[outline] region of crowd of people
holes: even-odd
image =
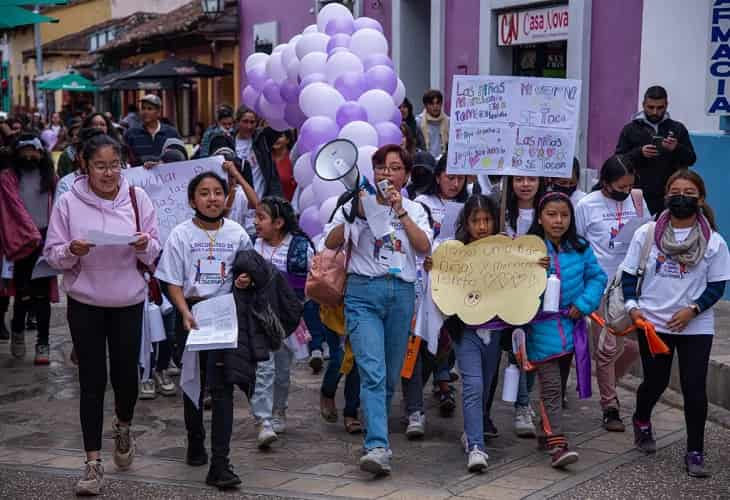
[[[391,231],[384,236],[374,234],[366,218],[365,198],[354,197],[335,209],[317,242],[298,226],[298,187],[291,168],[297,157],[296,131],[278,132],[265,126],[251,109],[219,105],[214,125],[199,131],[194,157],[223,156],[224,177],[206,171],[189,182],[187,197],[194,214],[161,242],[155,209],[144,189],[128,185],[122,169],[188,160],[188,149],[175,128],[163,122],[160,97],[147,95],[117,124],[109,114],[90,112],[67,123],[55,112],[46,128],[35,115],[29,120],[1,117],[0,236],[3,264],[0,341],[10,341],[12,356],[23,360],[29,316],[37,330],[34,364],[49,365],[49,325],[51,305],[59,296],[56,273],[37,273],[40,261],[60,272],[81,392],[80,417],[87,463],[75,491],[81,495],[100,494],[105,479],[101,455],[106,380],[111,379],[115,403],[113,461],[119,469],[129,468],[135,456],[135,439],[131,429],[137,400],[179,394],[173,378],[187,362],[198,366],[200,393],[183,393],[188,465],[211,465],[205,482],[225,490],[242,483],[229,460],[235,385],[247,395],[256,424],[258,448],[266,449],[286,430],[293,351],[285,339],[298,330],[309,331],[309,365],[315,374],[322,373],[320,416],[330,424],[339,419],[335,396],[341,377],[345,377],[344,431],[365,436],[360,468],[379,476],[392,472],[388,420],[396,388],[401,385],[404,430],[408,439],[428,439],[423,397],[430,378],[441,418],[453,418],[459,398],[463,409],[462,445],[468,471],[483,472],[488,465],[487,442],[501,435],[491,416],[503,354],[520,369],[512,430],[522,438],[535,438],[553,467],[564,468],[580,458],[568,442],[562,413],[567,404],[566,387],[576,354],[587,335],[594,345],[602,424],[608,432],[625,432],[616,382],[641,359],[644,373],[631,423],[637,448],[649,454],[657,450],[651,424],[652,411],[668,384],[674,351],[678,355],[687,429],[686,471],[692,477],[705,477],[704,428],[707,415],[706,378],[714,331],[713,306],[723,295],[730,272],[730,253],[717,229],[702,178],[690,168],[696,159],[686,128],[668,116],[666,90],[654,86],[646,91],[642,109],[622,130],[615,153],[603,163],[591,192],[581,191],[581,167],[575,160],[571,178],[465,176],[449,174],[447,163],[449,121],[439,90],[425,92],[422,113],[416,116],[408,98],[401,104],[403,143],[380,146],[373,156],[373,194]],[[437,246],[452,237],[466,245],[499,233],[515,238],[533,234],[545,242],[547,254],[534,264],[560,280],[559,312],[541,311],[524,329],[527,358],[513,350],[514,326],[496,322],[472,326],[452,315],[439,324],[436,353],[414,336],[417,317],[431,299],[428,278]],[[191,357],[183,353],[189,332],[197,327],[192,307],[203,300],[233,293],[240,330],[236,349],[203,351]],[[338,250],[346,252],[346,284],[340,305],[317,303],[304,293],[314,259]],[[164,312],[166,339],[154,344],[149,373],[139,365],[144,303],[157,299],[171,306]],[[634,336],[619,335],[594,314],[617,286],[623,294],[625,313],[638,328]],[[86,238],[92,230],[135,236],[128,246],[96,246]],[[454,237],[440,232],[450,203],[461,206]],[[620,230],[635,219],[646,221],[629,239],[619,237]],[[212,410],[209,458],[202,412]],[[410,376],[401,372],[407,351],[413,357]],[[10,332],[3,319],[14,296]],[[152,275],[161,284],[161,297],[153,297]],[[653,327],[663,354],[648,338]],[[51,161],[51,151],[62,151],[57,166]]]

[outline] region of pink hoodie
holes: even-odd
[[[104,307],[123,307],[144,302],[147,286],[137,267],[137,259],[151,266],[160,252],[157,218],[152,202],[143,190],[136,188],[136,197],[138,202],[141,232],[148,234],[150,239],[146,251],[136,252],[132,246],[107,246],[93,247],[86,256],[78,257],[70,252],[70,241],[85,239],[90,229],[122,235],[130,235],[136,232],[135,216],[129,193],[129,183],[122,177],[119,193],[114,200],[104,200],[93,193],[88,184],[87,176],[79,176],[75,180],[70,191],[62,195],[57,201],[52,211],[43,254],[51,266],[64,272],[63,290],[74,299],[85,304]]]

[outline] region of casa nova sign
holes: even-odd
[[[569,25],[569,10],[567,5],[557,6],[557,7],[505,12],[499,14],[497,20],[498,42],[499,46],[508,46],[564,40],[568,39]]]

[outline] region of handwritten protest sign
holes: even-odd
[[[479,325],[498,317],[508,324],[518,325],[528,323],[538,311],[540,304],[540,296],[546,287],[547,279],[545,270],[538,263],[539,259],[547,255],[547,250],[543,241],[535,236],[525,236],[514,239],[499,235],[482,239],[466,245],[456,240],[448,241],[440,245],[433,255],[433,268],[430,275],[433,300],[444,315],[457,315],[468,325]]]
[[[516,77],[455,75],[453,83],[452,108],[447,169],[450,174],[476,175],[481,174],[571,177],[580,107],[581,85],[580,80]]]
[[[162,164],[148,170],[140,167],[124,170],[123,174],[130,185],[142,188],[150,198],[157,212],[160,236],[160,240],[164,243],[173,228],[180,223],[192,217],[193,211],[189,205],[187,190],[190,180],[202,172],[211,171],[226,179],[228,175],[222,170],[223,157],[217,156],[202,159]]]

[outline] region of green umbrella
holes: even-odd
[[[44,82],[38,86],[39,89],[52,91],[59,90],[82,92],[95,92],[99,90],[93,82],[78,74],[69,74],[58,78]]]
[[[47,5],[64,5],[68,3],[68,0],[0,0],[0,6],[24,6]]]
[[[20,26],[40,23],[45,22],[50,22],[54,23],[59,21],[57,19],[35,13],[29,10],[16,6],[1,3],[9,0],[0,0],[0,5],[2,12],[0,16],[0,29],[8,29]]]

